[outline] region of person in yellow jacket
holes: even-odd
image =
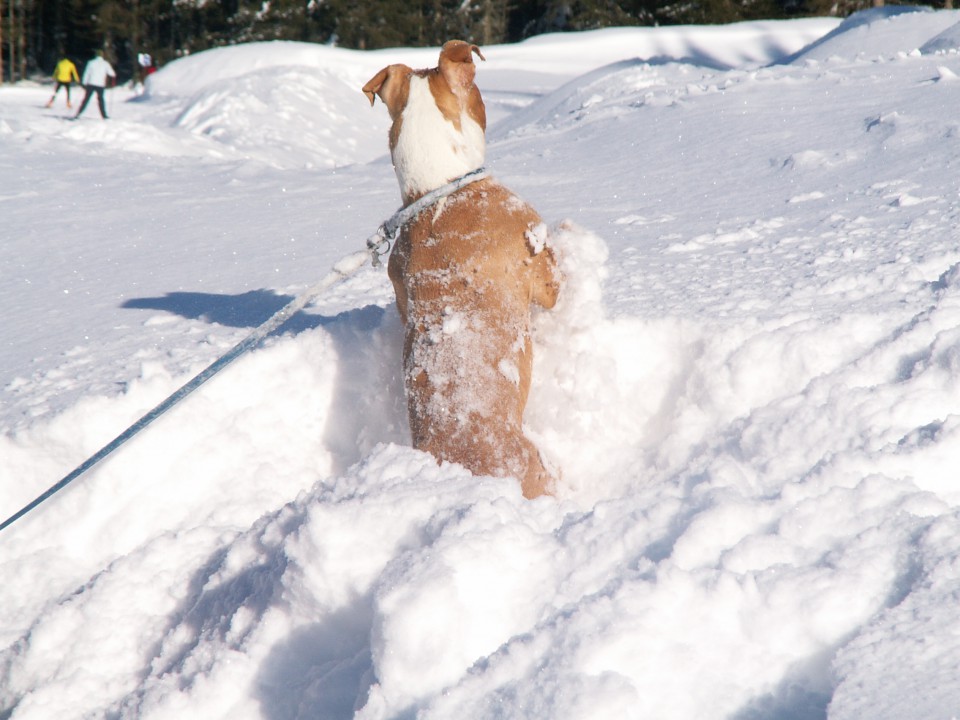
[[[57,84],[53,95],[46,106],[48,108],[52,106],[61,87],[66,89],[67,108],[71,108],[70,93],[71,84],[75,82],[79,83],[80,81],[76,67],[70,59],[63,57],[57,64],[53,73],[53,77]]]

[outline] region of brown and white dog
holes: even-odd
[[[398,309],[405,326],[404,373],[413,445],[441,460],[459,463],[475,474],[519,477],[525,497],[532,498],[549,492],[553,480],[532,443],[523,435],[522,420],[530,386],[532,365],[531,304],[552,308],[560,289],[554,254],[542,243],[545,233],[540,216],[528,205],[490,177],[466,185],[402,227],[387,269],[395,290]],[[389,65],[362,87],[372,106],[379,96],[392,118],[388,144],[405,205],[483,165],[485,153],[485,108],[475,81],[474,53],[484,59],[478,47],[456,39],[443,45],[437,68],[416,71],[403,64]]]

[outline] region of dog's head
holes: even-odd
[[[392,121],[389,139],[390,150],[404,197],[408,201],[482,165],[484,153],[485,109],[479,90],[474,82],[476,70],[472,55],[485,59],[478,46],[459,40],[453,40],[443,44],[437,68],[414,70],[403,64],[389,65],[381,70],[362,87],[372,106],[378,96],[386,106]]]
[[[448,89],[456,96],[469,99],[476,92],[479,109],[483,113],[483,105],[474,82],[476,68],[472,57],[474,53],[482,60],[486,60],[478,46],[459,40],[450,40],[442,47],[437,68],[426,70],[414,70],[403,64],[389,65],[381,70],[363,86],[362,90],[373,106],[375,102],[375,97],[379,97],[387,107],[392,119],[396,119],[401,115],[408,101],[410,80],[411,76],[443,78],[444,84],[434,82],[438,90]],[[475,118],[479,123],[482,116],[485,125],[485,114]]]

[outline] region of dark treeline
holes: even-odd
[[[79,63],[89,58],[95,49],[103,49],[124,81],[135,72],[138,52],[149,52],[160,65],[183,55],[214,47],[262,40],[292,40],[336,44],[349,48],[370,49],[395,46],[435,46],[454,36],[484,45],[518,41],[537,34],[632,25],[716,24],[759,19],[779,19],[818,15],[844,16],[870,5],[882,4],[883,0],[621,0],[359,0],[0,0],[0,53],[4,80],[49,74],[59,57],[66,55]]]

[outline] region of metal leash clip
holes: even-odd
[[[373,267],[380,267],[382,264],[380,260],[381,256],[389,253],[392,245],[391,239],[388,236],[385,224],[380,226],[376,232],[365,242],[371,256],[371,263]]]

